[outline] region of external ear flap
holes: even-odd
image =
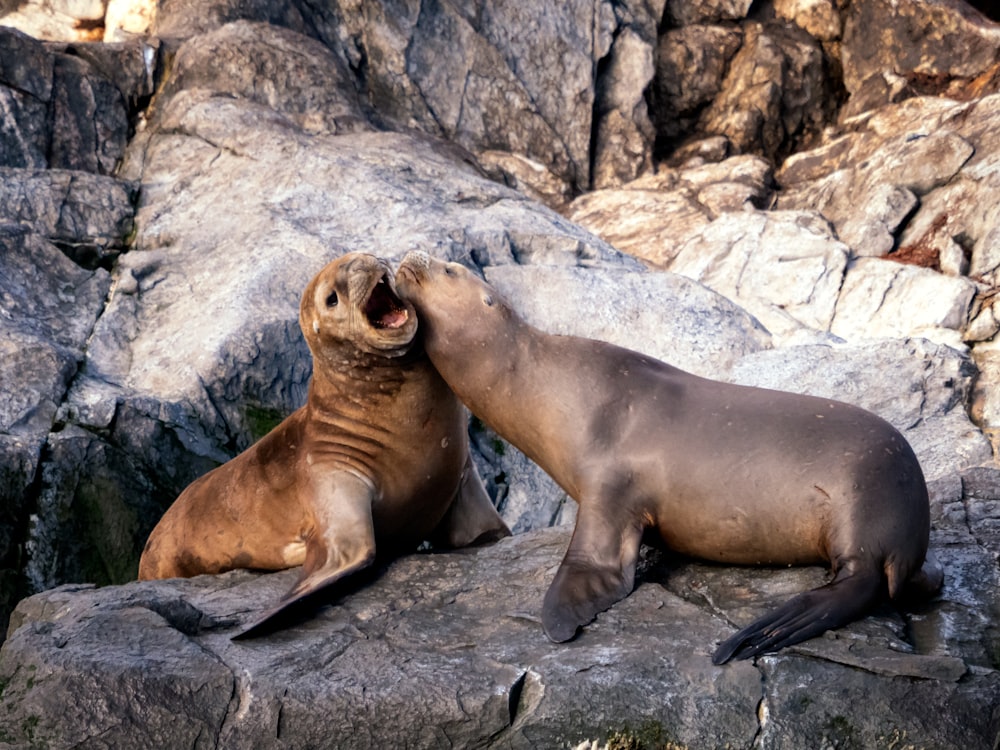
[[[313,326],[314,333],[319,334],[320,330],[320,326],[319,321],[318,319],[314,319],[312,328]]]

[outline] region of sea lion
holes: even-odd
[[[372,563],[376,552],[394,554],[411,550],[427,538],[442,546],[458,547],[493,540],[511,533],[492,506],[468,454],[467,413],[432,366],[417,337],[418,322],[411,306],[398,299],[387,263],[370,255],[354,252],[329,263],[308,284],[301,300],[299,322],[314,361],[307,402],[249,449],[187,486],[154,528],[140,560],[139,579],[183,577],[242,568],[274,570],[303,565],[298,581],[279,603],[240,635],[252,634],[287,606]]]
[[[928,495],[921,469],[911,447],[893,426],[865,410],[832,400],[725,383],[699,377],[637,352],[595,340],[548,334],[527,324],[494,289],[463,266],[411,252],[396,271],[399,296],[414,306],[421,321],[426,351],[444,379],[471,411],[545,470],[580,506],[569,548],[544,599],[542,617],[545,633],[557,643],[568,640],[597,614],[630,593],[644,532],[678,553],[721,563],[767,565],[830,563],[834,576],[829,584],[799,595],[722,643],[712,658],[716,664],[778,650],[859,618],[885,596],[897,597],[908,581],[933,590],[941,584],[941,570],[925,560],[929,531]]]

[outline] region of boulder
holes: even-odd
[[[985,624],[1000,605],[997,567],[1000,483],[997,470],[979,470],[935,482],[933,548],[948,570],[945,588],[936,600],[898,611],[888,606],[858,622],[773,655],[716,667],[709,660],[716,643],[736,627],[824,578],[821,568],[753,569],[703,565],[645,550],[634,592],[589,624],[571,644],[550,644],[538,623],[540,604],[570,536],[567,528],[533,531],[475,550],[407,555],[341,587],[314,613],[263,639],[230,641],[239,624],[287,589],[296,571],[257,575],[246,572],[100,588],[65,586],[27,599],[19,606],[0,654],[0,707],[7,719],[2,740],[15,746],[71,747],[82,744],[217,747],[383,747],[387,746],[564,747],[612,741],[654,746],[774,748],[904,742],[915,746],[992,747],[1000,733],[1000,674],[996,660],[998,632]]]
[[[929,3],[912,0],[874,0],[861,4],[851,4],[845,12],[842,48],[844,86],[851,95],[845,114],[856,114],[914,94],[953,94],[988,70],[996,61],[1000,45],[1000,27],[974,11],[962,0],[945,0]]]
[[[31,590],[25,577],[25,557],[23,545],[34,503],[47,436],[57,420],[57,412],[83,358],[86,341],[103,306],[110,283],[109,274],[102,269],[87,271],[70,262],[58,249],[20,224],[4,223],[0,225],[0,310],[0,381],[4,384],[0,394],[0,521],[0,621],[4,622],[17,599]]]

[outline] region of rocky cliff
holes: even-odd
[[[1000,423],[1000,314],[993,311],[1000,258],[1000,215],[992,196],[1000,177],[1000,27],[961,1],[575,1],[540,10],[519,3],[251,2],[98,2],[0,4],[0,495],[0,611],[32,592],[12,616],[0,670],[0,744],[44,747],[150,745],[211,747],[564,746],[609,739],[650,747],[994,747],[1000,732],[1000,515],[992,439]],[[538,468],[475,422],[470,425],[480,469],[516,538],[473,552],[406,557],[336,595],[317,616],[265,641],[229,643],[235,624],[286,587],[288,574],[130,584],[144,537],[186,483],[251,443],[303,401],[311,365],[295,319],[300,289],[327,260],[349,250],[366,250],[394,260],[413,248],[473,264],[539,327],[612,340],[711,377],[831,396],[865,406],[892,421],[914,445],[934,491],[932,549],[946,567],[946,588],[934,602],[876,616],[757,664],[711,667],[713,644],[781,598],[823,579],[819,569],[772,571],[703,566],[650,554],[638,590],[566,647],[546,643],[536,619],[561,548],[576,508]]]

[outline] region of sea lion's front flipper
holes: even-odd
[[[343,578],[370,565],[375,560],[375,540],[372,515],[372,503],[375,491],[371,484],[348,472],[339,472],[326,477],[320,476],[313,482],[313,491],[317,493],[312,504],[314,512],[314,527],[305,542],[306,548],[305,559],[298,581],[282,598],[279,603],[233,638],[243,638],[258,635],[271,628],[267,627],[275,617],[296,603]]]
[[[544,630],[551,641],[560,642],[572,639],[580,627],[590,622],[598,614],[629,594],[633,587],[636,567],[643,531],[642,526],[634,523],[623,525],[623,520],[600,512],[605,503],[581,503],[573,536],[563,560],[543,602],[542,619]]]
[[[433,544],[454,548],[493,542],[512,534],[494,507],[470,456],[467,455],[459,487],[455,497],[444,517],[429,539]]]
[[[884,594],[884,577],[878,569],[838,575],[831,583],[796,596],[774,611],[754,622],[720,644],[712,658],[713,664],[720,665],[732,659],[740,660],[775,651],[811,638],[860,618],[876,604]]]

